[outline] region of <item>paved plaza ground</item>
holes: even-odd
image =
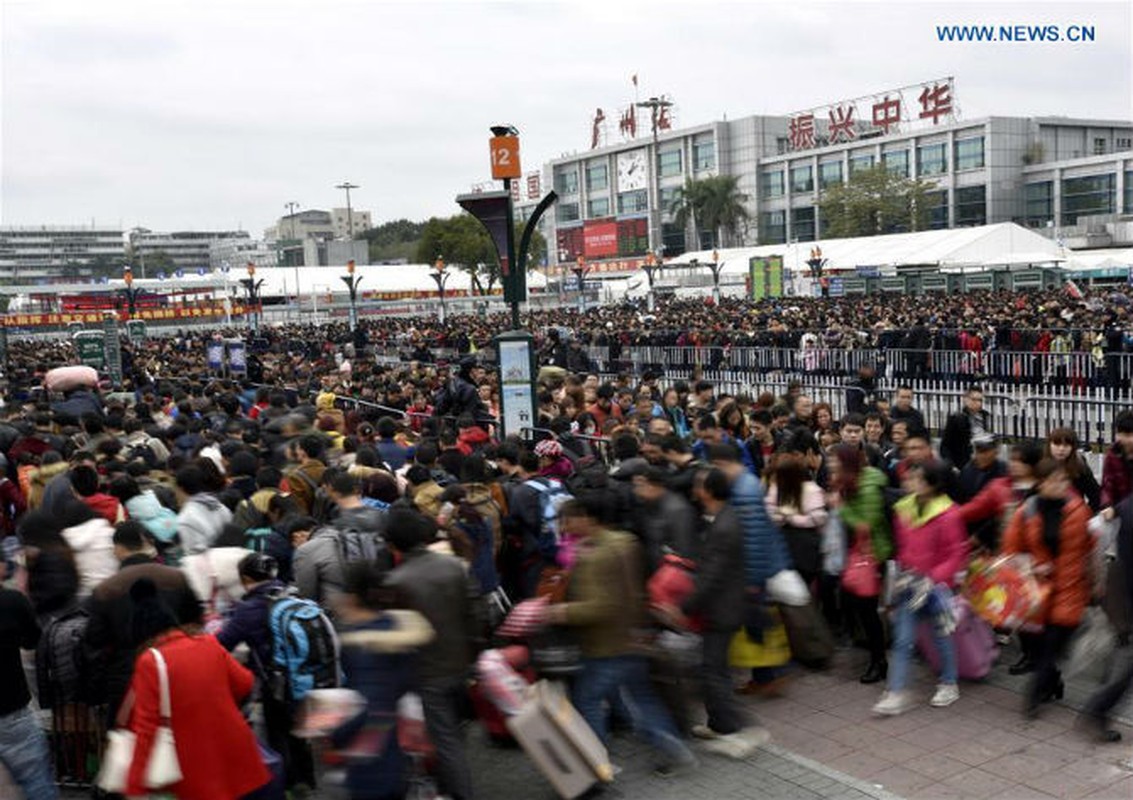
[[[745,761],[735,761],[702,752],[700,769],[668,780],[654,777],[650,750],[628,735],[616,736],[611,745],[611,759],[623,769],[616,782],[595,796],[603,798],[655,800],[738,798],[876,800],[1011,800],[1077,798],[1126,800],[1133,796],[1133,719],[1128,701],[1120,713],[1125,741],[1115,745],[1096,745],[1075,728],[1078,707],[1093,685],[1068,682],[1065,701],[1044,707],[1037,721],[1024,721],[1021,712],[1023,679],[1009,676],[1005,667],[1015,659],[1009,650],[986,681],[961,685],[961,699],[949,709],[932,709],[926,704],[932,688],[931,675],[921,666],[915,672],[923,705],[897,718],[875,718],[869,712],[881,689],[856,682],[866,655],[859,650],[839,650],[830,670],[823,672],[795,671],[781,698],[744,700],[772,734],[772,742]],[[494,800],[552,800],[556,795],[520,749],[492,747],[479,725],[470,724],[467,733],[478,797]],[[0,783],[0,799],[16,798],[15,790]],[[337,796],[328,790],[318,793],[329,800]],[[87,795],[68,791],[67,800]]]

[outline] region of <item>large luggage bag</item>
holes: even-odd
[[[957,622],[952,638],[956,656],[958,678],[965,680],[981,680],[987,676],[998,656],[998,648],[993,630],[982,618],[975,614],[967,600],[957,595],[953,601]],[[917,629],[917,646],[934,672],[940,673],[940,657],[935,646],[930,622],[921,622]]]
[[[599,781],[612,781],[613,773],[606,748],[559,688],[546,681],[540,681],[532,687],[530,698],[519,713],[507,720],[508,727],[525,752],[564,800],[572,800],[587,792]]]

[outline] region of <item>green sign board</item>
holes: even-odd
[[[848,295],[851,294],[865,294],[867,290],[866,280],[863,278],[843,278],[844,293]]]
[[[783,297],[784,290],[783,257],[776,255],[768,257],[753,257],[749,263],[750,287],[750,296],[754,301],[770,297]]]
[[[903,292],[906,288],[906,283],[905,276],[890,276],[881,278],[881,290],[884,292]]]
[[[134,343],[140,343],[145,341],[147,337],[147,329],[145,321],[141,320],[130,320],[126,322],[127,335],[130,341]]]
[[[924,291],[947,291],[948,287],[948,280],[946,275],[924,275],[921,280],[921,286]]]
[[[82,331],[75,334],[74,339],[74,345],[80,363],[100,370],[104,369],[106,357],[104,345],[104,333],[100,331]]]

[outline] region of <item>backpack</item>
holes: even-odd
[[[53,709],[71,703],[81,702],[85,698],[84,681],[86,666],[82,642],[90,621],[86,608],[76,607],[62,613],[46,626],[37,645],[35,657],[40,706],[46,709]]]
[[[254,527],[245,529],[244,534],[243,548],[250,551],[260,553],[266,552],[268,545],[270,536],[274,533],[270,527]]]
[[[559,481],[552,479],[531,479],[524,483],[538,493],[540,506],[540,528],[536,540],[536,545],[539,553],[548,559],[554,559],[560,542],[559,519],[559,512],[563,504],[574,498]]]
[[[320,522],[327,522],[334,516],[335,505],[323,487],[319,486],[312,478],[301,470],[296,470],[286,475],[289,480],[294,477],[298,478],[310,488],[312,493],[312,501],[309,515]]]
[[[139,443],[130,446],[125,449],[122,455],[123,459],[126,463],[131,463],[137,460],[143,461],[149,469],[155,469],[159,464],[159,460],[155,451],[148,443]]]
[[[293,590],[271,596],[268,618],[271,646],[271,663],[264,666],[268,684],[275,700],[288,703],[299,702],[313,689],[334,688],[339,685],[339,641],[333,626],[319,605],[313,601],[299,597]]]
[[[388,558],[388,551],[382,538],[376,532],[347,528],[340,528],[333,526],[326,526],[327,535],[331,535],[335,537],[340,560],[344,568],[348,564],[355,562],[364,562],[392,567],[392,560]]]

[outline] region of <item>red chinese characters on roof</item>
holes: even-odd
[[[934,125],[938,124],[940,117],[948,117],[953,113],[951,90],[950,84],[944,83],[942,84],[934,84],[930,87],[925,86],[918,98],[922,109],[918,118],[925,119],[931,118]]]
[[[880,128],[886,133],[901,122],[901,101],[899,97],[891,98],[886,94],[880,101],[872,105],[872,122],[875,128]]]
[[[811,148],[815,147],[815,127],[813,114],[800,114],[790,119],[788,131],[788,136],[791,149],[798,150]]]
[[[833,107],[828,111],[829,121],[829,136],[830,142],[853,141],[856,137],[855,122],[854,117],[855,107],[851,105]]]
[[[631,105],[622,114],[619,123],[619,132],[631,138],[636,137],[636,118],[635,107]]]

